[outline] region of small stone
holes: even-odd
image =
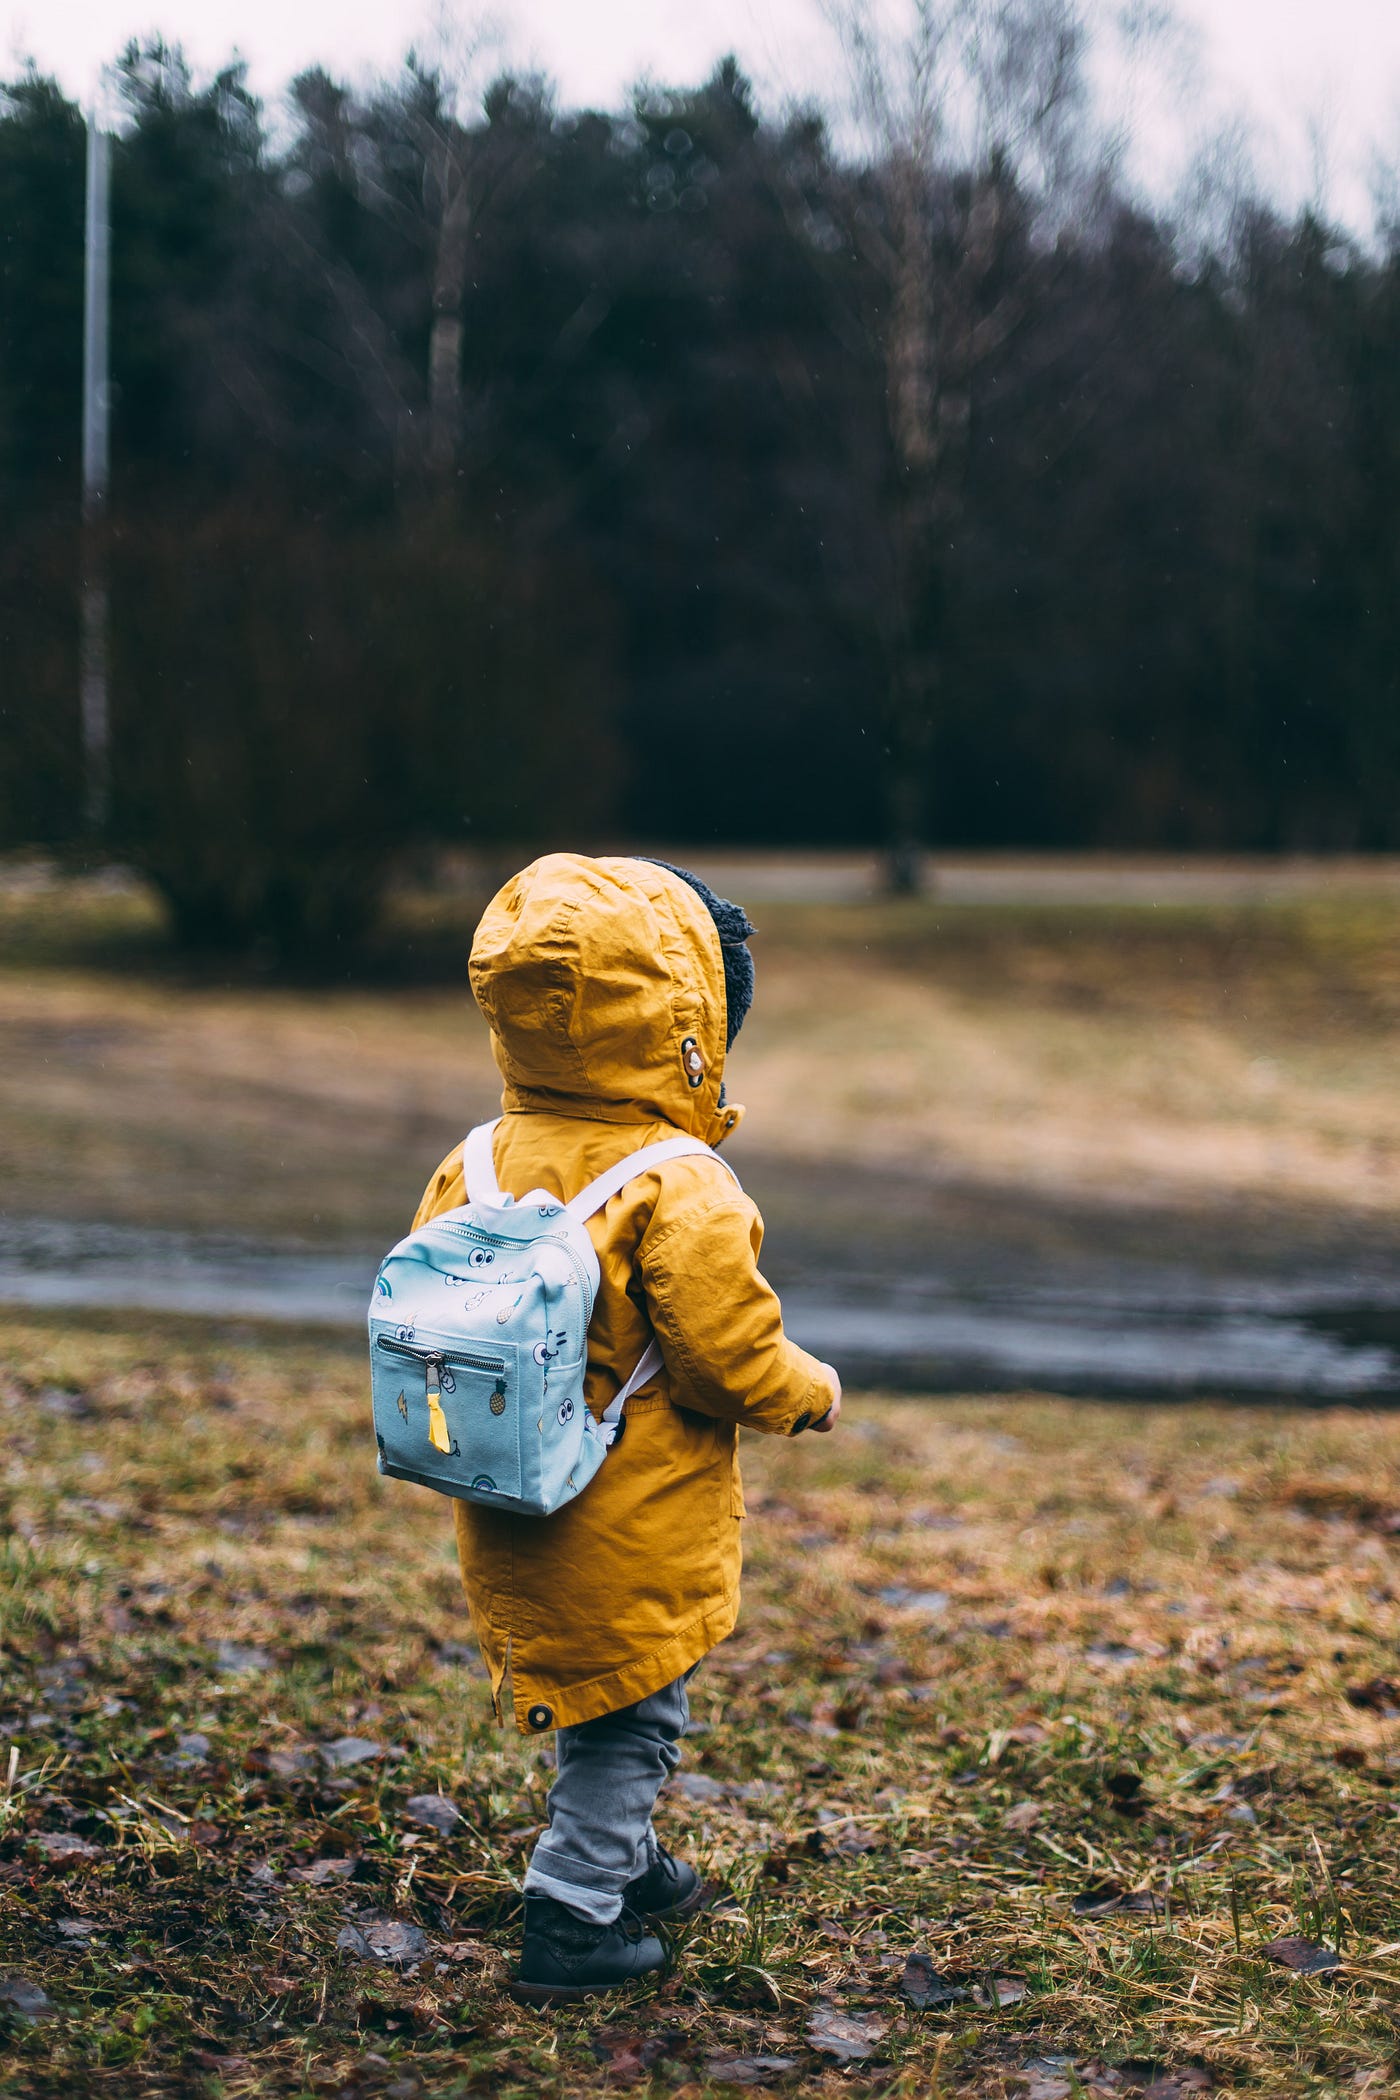
[[[408,1819],[434,1830],[444,1836],[448,1836],[463,1819],[460,1811],[451,1799],[438,1793],[412,1795],[406,1802],[404,1812]]]
[[[28,1842],[43,1853],[51,1863],[57,1865],[99,1858],[102,1849],[96,1844],[74,1833],[66,1832],[39,1832],[30,1835]]]
[[[687,1799],[699,1803],[714,1802],[725,1798],[726,1790],[723,1784],[705,1774],[697,1773],[679,1773],[668,1782],[670,1791],[678,1792]]]
[[[337,1768],[341,1768],[380,1758],[385,1755],[384,1746],[372,1740],[347,1735],[320,1746],[319,1754],[327,1765]]]
[[[916,1590],[897,1585],[881,1588],[878,1593],[882,1602],[924,1616],[938,1616],[945,1612],[949,1603],[949,1594],[938,1590]]]
[[[214,1658],[220,1669],[232,1674],[248,1674],[262,1671],[272,1667],[272,1657],[261,1647],[224,1640],[214,1644]]]
[[[428,1950],[427,1938],[422,1929],[410,1922],[391,1919],[368,1920],[343,1928],[337,1939],[337,1949],[356,1959],[369,1959],[396,1966],[412,1965],[424,1957]]]
[[[38,1984],[15,1972],[0,1973],[0,2006],[26,2023],[33,2023],[51,2015],[53,2007],[45,1991]]]

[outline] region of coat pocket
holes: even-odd
[[[738,1455],[739,1434],[737,1425],[716,1421],[716,1432],[727,1462],[729,1513],[732,1518],[741,1519],[747,1516]]]

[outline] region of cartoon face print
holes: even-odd
[[[543,1366],[557,1359],[567,1338],[566,1330],[552,1331],[546,1339],[535,1345],[532,1353],[535,1362]]]
[[[395,1338],[401,1342],[412,1342],[414,1338],[415,1328],[412,1324],[398,1326],[395,1330]]]
[[[496,1257],[492,1250],[481,1247],[473,1247],[468,1256],[468,1262],[471,1267],[479,1270],[493,1264]]]
[[[560,1405],[557,1411],[557,1420],[561,1426],[565,1426],[573,1419],[575,1412],[575,1406],[572,1398],[566,1398]]]

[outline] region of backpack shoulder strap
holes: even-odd
[[[632,1179],[667,1160],[686,1156],[707,1155],[715,1159],[738,1185],[738,1177],[722,1158],[700,1139],[677,1134],[674,1138],[660,1141],[634,1151],[586,1185],[564,1208],[572,1223],[582,1224],[599,1210]]]
[[[500,1208],[502,1193],[496,1178],[493,1153],[493,1138],[500,1119],[474,1127],[465,1139],[462,1147],[465,1196],[467,1204],[480,1203],[493,1208]]]

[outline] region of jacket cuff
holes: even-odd
[[[801,1409],[796,1414],[786,1430],[787,1435],[795,1437],[824,1416],[835,1402],[835,1391],[825,1378],[818,1378],[813,1380],[803,1397]]]

